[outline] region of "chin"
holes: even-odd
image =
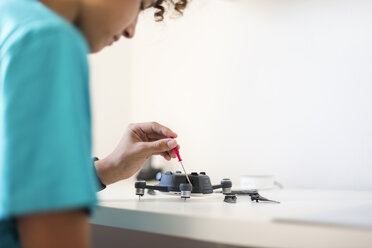
[[[91,46],[90,49],[90,53],[92,53],[92,54],[100,52],[105,46]]]
[[[97,53],[101,51],[105,48],[113,45],[114,42],[110,42],[112,43],[104,43],[92,45],[90,49],[90,53]]]

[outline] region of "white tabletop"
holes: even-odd
[[[153,196],[146,194],[140,201],[135,194],[134,181],[130,180],[118,183],[98,194],[101,201],[90,223],[108,226],[149,232],[218,243],[245,246],[274,247],[372,247],[372,192],[350,191],[335,191],[300,189],[268,190],[259,192],[265,197],[280,201],[280,204],[251,202],[250,198],[246,196],[238,196],[238,201],[234,204],[223,202],[224,197],[220,194],[214,194],[201,197],[196,196],[184,201],[178,196],[160,193]]]

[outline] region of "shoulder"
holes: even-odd
[[[31,0],[6,0],[0,4],[0,57],[10,50],[14,50],[31,48],[35,45],[41,47],[61,49],[74,49],[74,52],[80,52],[80,54],[85,56],[88,52],[88,45],[82,34],[72,25],[52,11],[37,1]]]

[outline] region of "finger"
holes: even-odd
[[[170,159],[174,158],[178,158],[177,157],[174,152],[171,154],[171,151],[166,151],[168,152],[156,153],[152,155],[160,155],[164,157],[164,158],[169,157]]]
[[[149,133],[151,134],[147,134],[147,138],[148,137],[150,141],[155,141],[161,139],[168,138],[170,138],[161,134],[153,133]]]
[[[152,154],[154,155],[160,155],[165,158],[165,159],[169,161],[170,159],[171,161],[171,158],[169,154],[167,153],[169,152],[164,152],[160,153]]]
[[[162,155],[166,160],[170,161],[171,159],[172,158],[168,155],[170,154],[164,153],[162,153]]]
[[[142,123],[136,124],[139,128],[148,135],[151,135],[156,134],[161,135],[164,137],[172,138],[170,137],[176,138],[178,135],[170,129],[156,122],[150,122],[146,123]]]
[[[177,158],[177,156],[174,151],[175,149],[175,148],[166,152],[155,153],[152,155],[160,155],[164,157],[165,159],[165,155],[167,155],[171,158]],[[177,149],[180,149],[180,147],[181,146],[177,145]]]
[[[157,152],[159,153],[154,153],[151,155],[162,155],[160,156],[166,155],[164,154],[168,152]]]
[[[174,151],[174,150],[174,149],[167,152],[170,156],[172,158],[176,158],[177,157]]]
[[[154,155],[164,155],[162,154],[166,153],[170,155],[172,155],[167,152],[173,151],[174,155],[175,154],[174,150],[175,148],[171,150],[166,152],[160,152],[152,154]],[[180,145],[177,145],[177,149],[180,150]]]
[[[162,139],[160,140],[159,140],[151,142],[144,142],[142,143],[143,149],[144,150],[148,153],[151,154],[161,153],[169,151],[177,147],[177,141],[176,141],[173,139]]]

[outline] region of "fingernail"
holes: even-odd
[[[169,140],[171,141],[167,141],[169,142],[167,143],[169,148],[174,148],[177,144],[178,143],[174,140]]]

